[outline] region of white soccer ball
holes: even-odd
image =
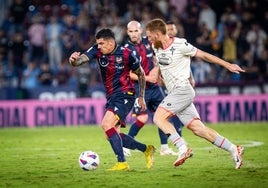
[[[99,155],[96,152],[92,151],[85,151],[81,153],[78,160],[79,164],[79,165],[83,170],[87,171],[94,170],[98,168],[100,163]]]

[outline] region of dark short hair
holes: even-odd
[[[101,39],[99,38],[108,39],[115,39],[115,35],[113,31],[111,29],[105,28],[103,29],[101,29],[101,30],[97,32],[96,37],[96,39]]]
[[[165,23],[168,25],[175,25],[175,22],[174,22],[170,20]]]

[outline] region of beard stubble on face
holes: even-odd
[[[154,46],[156,49],[163,48],[163,46],[161,42],[162,41],[155,41],[154,44]]]

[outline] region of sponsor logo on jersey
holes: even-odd
[[[160,54],[160,56],[158,58],[159,64],[162,65],[169,65],[169,62],[171,62],[171,58],[167,56],[164,54]]]

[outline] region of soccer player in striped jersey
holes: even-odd
[[[136,149],[141,151],[145,154],[147,168],[152,168],[153,162],[153,155],[156,149],[151,145],[146,145],[137,141],[132,137],[120,132],[120,127],[125,127],[126,123],[125,122],[126,117],[133,107],[135,100],[135,92],[134,82],[130,79],[129,72],[131,71],[138,76],[139,90],[138,103],[142,111],[146,110],[146,105],[144,100],[145,88],[145,84],[146,84],[144,72],[140,65],[140,61],[133,55],[130,50],[121,46],[117,45],[114,34],[111,29],[103,28],[96,35],[96,44],[91,47],[85,52],[81,54],[80,52],[73,52],[69,58],[70,65],[77,66],[91,62],[92,59],[97,59],[101,74],[103,83],[105,87],[107,100],[106,107],[106,111],[102,120],[101,125],[112,148],[117,158],[117,163],[107,171],[129,170],[129,166],[125,158],[123,151],[123,147],[131,149]]]

